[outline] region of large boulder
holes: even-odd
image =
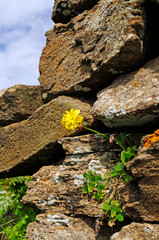
[[[121,231],[114,234],[113,235],[110,239],[111,240],[150,240],[159,239],[159,224],[155,224],[143,223],[144,224],[134,222],[130,224],[124,227],[123,227]]]
[[[81,113],[84,117],[88,126],[93,122],[93,118],[90,113],[91,105],[81,100],[75,99],[70,97],[60,96],[52,101],[36,110],[30,117],[30,118],[19,123],[12,124],[8,126],[2,128],[0,131],[0,177],[5,177],[30,174],[34,173],[40,166],[45,165],[49,162],[54,162],[55,160],[60,158],[63,152],[57,143],[58,139],[64,136],[73,135],[72,131],[66,131],[61,124],[61,120],[64,112],[72,108],[76,108],[81,110]]]
[[[148,62],[141,68],[135,71],[125,75],[121,76],[113,82],[110,86],[98,93],[98,100],[94,103],[93,110],[94,116],[102,121],[105,125],[110,127],[137,126],[142,126],[146,124],[150,123],[151,125],[157,123],[159,119],[159,57],[155,59]]]
[[[23,120],[28,118],[37,108],[43,104],[42,101],[42,97],[41,88],[42,87],[38,86],[14,85],[16,86],[1,90],[0,93],[0,126],[4,126],[12,123],[19,122]]]
[[[136,221],[159,222],[159,211],[158,207],[159,203],[159,187],[158,183],[159,177],[159,129],[152,134],[143,138],[142,141],[142,146],[137,156],[131,161],[127,165],[127,169],[133,177],[134,181],[130,182],[127,189],[125,193],[122,194],[124,202],[124,207],[125,211],[130,217]]]
[[[42,53],[40,60],[40,75],[39,80],[43,90],[43,99],[47,101],[61,94],[92,96],[92,94],[109,85],[116,75],[129,71],[142,64],[144,60],[145,43],[144,39],[145,33],[144,10],[143,1],[138,1],[134,0],[130,1],[122,0],[118,1],[108,0],[110,1],[101,0],[91,9],[85,11],[72,19],[69,23],[65,24],[58,23],[51,30],[46,33],[47,39],[47,44]]]

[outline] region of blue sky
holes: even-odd
[[[7,88],[13,86],[17,84],[34,85],[38,85],[39,70],[38,69],[40,56],[42,51],[43,47],[45,47],[46,41],[45,32],[52,28],[54,23],[51,19],[52,9],[55,0],[0,0],[0,8],[1,12],[0,17],[0,89]]]

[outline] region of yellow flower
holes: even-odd
[[[65,129],[70,130],[74,130],[82,125],[82,123],[84,118],[83,117],[78,114],[80,114],[80,110],[71,108],[70,111],[68,111],[66,110],[64,115],[63,113],[63,117],[61,122]]]

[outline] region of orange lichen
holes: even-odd
[[[147,148],[151,146],[153,144],[151,143],[158,142],[159,140],[159,129],[158,129],[152,134],[151,134],[145,138],[145,141],[144,148]]]
[[[137,83],[136,81],[131,84],[136,87],[138,85],[138,81]]]

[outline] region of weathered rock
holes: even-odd
[[[0,177],[6,177],[14,175],[30,174],[36,171],[40,166],[45,165],[49,162],[54,162],[56,158],[60,159],[60,153],[59,148],[57,144],[57,140],[61,137],[71,135],[74,133],[65,131],[61,123],[62,116],[65,111],[71,108],[76,108],[81,110],[81,113],[84,117],[88,126],[94,121],[90,113],[91,107],[89,103],[81,102],[83,101],[69,97],[60,96],[49,103],[41,107],[34,112],[28,120],[25,120],[19,123],[12,124],[8,126],[2,128],[0,131]],[[58,157],[54,158],[56,154]]]
[[[159,203],[159,184],[158,186],[159,178],[159,138],[154,137],[150,147],[146,148],[144,144],[144,139],[148,139],[143,137],[143,145],[137,157],[136,157],[131,161],[127,164],[127,169],[132,174],[134,181],[129,183],[127,191],[122,195],[125,203],[124,208],[126,213],[132,218],[136,221],[142,221],[155,222],[159,221],[159,211],[158,207]]]
[[[96,239],[96,235],[94,231],[90,225],[92,225],[92,224],[91,220],[87,220],[89,223],[89,225],[84,221],[78,218],[73,218],[62,214],[50,212],[50,213],[38,215],[35,222],[29,224],[27,228],[26,239],[31,240],[36,240],[34,239],[43,240],[75,240],[73,239],[82,240],[94,240]],[[108,238],[104,238],[102,239],[106,239]]]
[[[159,119],[159,57],[147,63],[140,69],[126,75],[121,76],[117,79],[107,88],[101,91],[98,95],[98,99],[95,103],[93,107],[94,116],[102,121],[105,125],[110,127],[137,126],[142,126],[148,123],[157,123]]]
[[[146,223],[140,224],[142,223],[136,223],[134,222],[122,228],[123,229],[119,232],[114,234],[110,239],[111,240],[155,240],[159,239],[159,224],[150,224]]]
[[[111,146],[106,139],[98,135],[91,135],[93,134],[76,137],[68,138],[62,138],[60,141],[66,151],[66,157],[62,165],[56,166],[46,166],[41,168],[37,173],[33,175],[32,180],[29,184],[29,189],[26,194],[23,198],[23,202],[29,204],[33,204],[39,209],[46,212],[50,211],[71,214],[76,214],[85,215],[93,217],[101,216],[102,212],[97,201],[93,199],[89,199],[88,196],[82,193],[82,189],[84,182],[83,173],[89,170],[95,171],[96,173],[103,174],[109,169],[111,168],[110,160],[116,159],[119,152],[119,148],[115,145],[112,152]]]
[[[55,27],[46,33],[47,39],[47,44],[43,51],[40,61],[40,72],[41,74],[39,80],[44,92],[43,98],[48,101],[52,98],[61,94],[89,96],[103,88],[109,85],[116,75],[129,71],[142,64],[144,60],[144,51],[143,40],[145,33],[145,27],[143,18],[144,12],[143,1],[138,1],[134,0],[130,1],[122,0],[116,1],[110,0],[108,1],[102,0],[90,10],[85,11],[72,19],[68,24],[63,24],[59,23],[54,26]]]
[[[52,16],[52,20],[56,23],[65,23],[69,22],[71,18],[77,15],[87,9],[89,9],[93,7],[97,2],[98,0],[62,0],[55,0]]]
[[[76,240],[110,240],[110,235],[111,237],[112,233],[120,230],[120,227],[115,226],[114,228],[110,230],[110,227],[106,226],[101,226],[100,232],[96,232],[95,229],[96,219],[90,218],[86,216],[71,217],[67,215],[53,212],[47,212],[49,213],[40,214],[37,216],[35,222],[31,223],[28,225],[26,235],[26,239],[31,240],[36,240],[34,239],[41,240]]]
[[[16,85],[7,89],[3,89],[0,93],[0,126],[3,126],[8,125],[12,123],[19,122],[23,120],[28,118],[39,106],[43,104],[42,102],[42,98],[41,87],[39,86]]]

